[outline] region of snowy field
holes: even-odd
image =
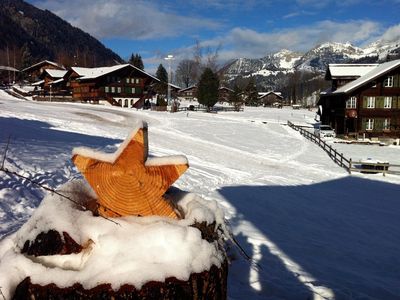
[[[158,156],[184,154],[189,160],[190,168],[175,184],[179,189],[196,193],[207,200],[216,200],[223,209],[236,239],[252,259],[252,264],[237,253],[230,266],[228,293],[230,299],[400,299],[400,176],[355,174],[351,175],[333,163],[325,152],[286,125],[287,119],[296,124],[311,126],[316,113],[304,110],[257,108],[245,108],[244,112],[225,112],[210,114],[200,112],[174,113],[142,111],[81,104],[39,103],[14,99],[0,90],[0,158],[4,153],[8,138],[10,142],[4,167],[53,188],[80,177],[70,160],[72,147],[85,146],[112,152],[130,132],[135,120],[146,120],[149,125],[149,145],[150,155]],[[26,222],[47,193],[20,178],[0,173],[0,240],[6,241],[8,236]],[[400,147],[388,147],[335,144],[334,147],[353,159],[368,157],[379,158],[384,157],[392,163],[400,163]]]

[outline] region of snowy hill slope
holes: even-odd
[[[284,124],[288,119],[295,123],[310,126],[316,113],[303,110],[256,108],[245,108],[244,112],[209,114],[199,112],[175,113],[140,111],[79,104],[40,103],[17,100],[7,97],[0,90],[0,154],[4,153],[8,136],[12,136],[4,167],[54,188],[66,182],[80,177],[70,160],[72,147],[85,146],[113,152],[130,131],[136,119],[143,119],[149,123],[149,143],[150,155],[158,156],[184,154],[188,157],[190,168],[175,184],[180,189],[196,193],[207,200],[216,200],[223,209],[237,240],[260,268],[254,266],[237,254],[230,267],[228,292],[231,299],[398,299],[400,295],[399,285],[400,243],[400,202],[397,196],[400,192],[400,178],[395,176],[369,175],[349,175],[330,160],[326,153]],[[26,181],[0,172],[0,258],[10,235],[29,218],[47,192]],[[393,151],[393,157],[400,157],[398,149],[371,146],[369,155]]]

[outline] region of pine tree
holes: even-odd
[[[258,106],[259,104],[258,93],[255,81],[253,77],[251,77],[247,85],[245,90],[246,98],[246,104],[250,106]]]
[[[203,105],[207,106],[207,110],[210,111],[213,106],[217,103],[218,99],[219,80],[217,74],[214,73],[210,68],[206,68],[202,74],[199,81],[198,86],[198,102]]]
[[[165,96],[167,94],[168,82],[168,74],[166,70],[161,63],[157,69],[156,76],[160,81],[155,85],[155,89],[158,94],[161,95]]]
[[[138,68],[142,70],[144,70],[144,66],[141,55],[139,54],[133,54],[133,52],[128,62],[129,63]]]

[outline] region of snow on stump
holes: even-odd
[[[30,219],[17,232],[0,242],[0,290],[6,299],[185,299],[226,299],[228,266],[224,249],[225,229],[223,213],[215,201],[206,201],[195,194],[183,192],[169,186],[189,167],[186,158],[181,156],[169,158],[147,158],[147,130],[145,126],[139,126],[114,154],[99,153],[88,149],[74,149],[73,160],[87,180],[75,180],[64,185],[57,191],[62,195],[52,194],[45,197]]]

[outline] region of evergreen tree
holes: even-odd
[[[133,54],[133,52],[128,62],[129,63],[138,68],[142,70],[144,70],[144,65],[140,54]]]
[[[165,96],[167,94],[168,82],[168,74],[166,70],[163,66],[161,63],[157,69],[156,76],[160,81],[155,85],[155,89],[158,94]]]
[[[255,81],[253,77],[251,77],[246,87],[245,93],[246,97],[246,104],[250,106],[258,106],[259,104],[258,93]]]
[[[217,103],[218,99],[219,79],[217,75],[210,68],[206,68],[202,74],[199,81],[198,86],[198,102],[203,105],[207,106],[207,110],[210,111],[213,106]]]
[[[230,95],[229,100],[230,103],[234,105],[236,111],[239,111],[243,103],[242,95],[242,91],[236,83],[234,85],[233,91]]]

